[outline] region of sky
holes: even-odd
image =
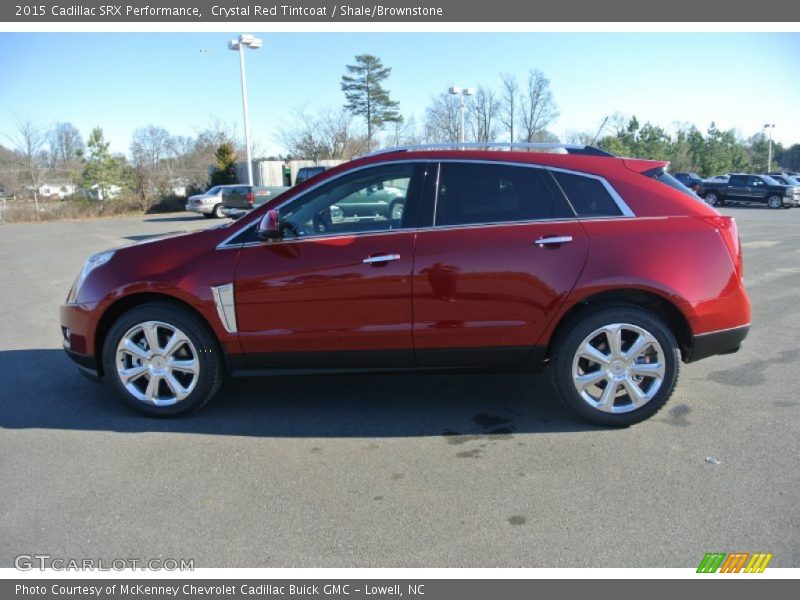
[[[705,131],[713,120],[720,129],[737,129],[745,138],[762,130],[764,123],[774,123],[774,139],[785,144],[800,143],[800,33],[264,33],[250,31],[263,39],[263,48],[246,54],[253,142],[266,154],[281,152],[276,131],[291,122],[292,111],[305,106],[310,111],[344,104],[339,80],[357,53],[378,55],[393,71],[385,84],[407,118],[413,114],[420,125],[431,97],[454,85],[469,86],[486,85],[499,89],[499,73],[516,74],[521,81],[532,67],[542,70],[548,78],[561,115],[550,128],[563,139],[569,130],[596,131],[604,117],[618,111],[672,129],[677,123],[690,123]],[[29,118],[44,126],[65,120],[77,126],[85,140],[94,126],[101,125],[113,151],[127,153],[133,130],[152,124],[166,128],[171,134],[194,135],[216,119],[243,132],[238,54],[227,50],[227,42],[235,33],[0,33],[0,144],[8,146],[17,119]]]

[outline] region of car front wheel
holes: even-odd
[[[628,426],[642,421],[652,416],[667,402],[677,383],[680,360],[678,345],[670,329],[654,314],[634,306],[621,305],[600,309],[587,313],[565,326],[554,344],[552,355],[552,376],[559,394],[566,404],[585,420],[605,426]]]
[[[715,206],[719,205],[719,199],[717,194],[713,192],[710,192],[706,194],[704,198],[707,204],[711,206]]]
[[[158,302],[135,307],[122,315],[112,326],[105,340],[103,354],[104,372],[127,404],[144,415],[162,417],[184,414],[198,409],[213,397],[222,381],[223,371],[219,348],[213,333],[200,318],[188,310],[177,305]]]

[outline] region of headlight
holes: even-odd
[[[74,284],[67,300],[68,303],[74,303],[79,293],[81,286],[92,271],[110,261],[116,251],[112,250],[91,256],[86,262],[80,274]]]

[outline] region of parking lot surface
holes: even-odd
[[[129,412],[107,387],[84,380],[60,349],[58,308],[88,254],[162,233],[208,227],[219,223],[187,214],[58,223],[0,225],[0,564],[8,568],[16,555],[42,553],[65,558],[193,558],[196,567],[660,567],[696,567],[706,552],[774,552],[773,566],[800,566],[799,374],[800,304],[800,211],[744,207],[721,209],[737,218],[745,251],[745,278],[753,305],[753,329],[740,352],[684,366],[676,393],[658,416],[628,429],[614,430],[584,424],[559,403],[545,374],[350,375],[255,378],[227,381],[217,398],[194,417],[154,421]]]

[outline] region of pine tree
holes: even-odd
[[[347,101],[345,107],[354,114],[364,118],[367,125],[367,139],[368,145],[371,149],[373,136],[386,123],[396,123],[401,121],[402,117],[398,111],[399,103],[390,98],[389,91],[384,88],[382,84],[389,76],[392,68],[384,66],[379,58],[368,54],[362,54],[355,57],[356,64],[345,66],[349,74],[342,76],[341,87]]]

